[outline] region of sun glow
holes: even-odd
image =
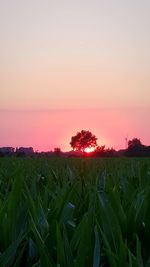
[[[96,149],[93,147],[88,147],[83,150],[87,153],[90,153],[94,151]]]

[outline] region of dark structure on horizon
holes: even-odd
[[[21,147],[14,149],[16,148],[10,147],[1,147],[0,150],[0,156],[29,156],[56,157],[150,157],[150,146],[143,145],[140,139],[136,138],[132,138],[134,139],[128,141],[127,147],[128,148],[117,151],[113,148],[105,148],[105,146],[97,146],[93,152],[85,152],[83,148],[88,147],[83,145],[81,151],[80,149],[72,150],[68,152],[62,152],[60,148],[58,147],[55,148],[54,151],[44,152],[34,152],[33,148],[31,147]],[[97,139],[94,135],[95,139],[96,138],[94,142],[95,143]]]
[[[0,155],[4,154],[5,155],[11,155],[11,154],[15,153],[15,148],[11,147],[1,147],[0,150]]]
[[[1,147],[0,150],[0,156],[10,156],[14,155],[21,156],[26,155],[24,156],[29,155],[33,155],[34,153],[34,151],[32,147],[21,147],[14,149],[16,148],[10,147]]]
[[[34,154],[34,151],[32,147],[18,147],[20,148],[16,148],[16,154],[19,155],[30,155]]]

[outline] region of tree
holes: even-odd
[[[128,141],[128,147],[125,154],[128,156],[143,156],[145,152],[145,146],[141,143],[140,139],[136,138],[132,138],[134,139]]]
[[[128,141],[128,150],[130,148],[141,147],[142,145],[141,141],[139,141],[141,140],[137,138],[133,138],[133,139]]]
[[[81,152],[85,152],[85,149],[88,148],[93,148],[97,147],[97,141],[96,143],[97,139],[96,136],[91,133],[90,131],[83,130],[80,132],[76,132],[78,133],[74,136],[72,136],[70,144],[74,151],[75,150]]]

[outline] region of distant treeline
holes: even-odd
[[[78,151],[74,151],[64,152],[59,148],[55,148],[54,151],[44,152],[40,152],[34,151],[33,147],[21,147],[17,148],[9,147],[1,147],[0,150],[0,156],[38,156],[36,157],[41,156],[51,157],[55,156],[62,157],[125,157],[150,157],[150,146],[143,145],[140,140],[140,139],[136,138],[132,138],[134,139],[128,141],[128,145],[126,149],[116,150],[113,148],[105,148],[105,146],[96,146],[98,147],[94,151],[89,153]]]

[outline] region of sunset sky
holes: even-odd
[[[83,129],[92,131],[98,138],[99,145],[111,146],[117,149],[125,147],[125,138],[139,137],[144,144],[150,144],[150,130],[149,126],[150,106],[150,0],[144,0],[66,0],[0,0],[0,7],[0,136],[0,146],[33,146],[35,150],[50,150],[57,146],[64,150],[70,150],[69,143],[72,135]]]

